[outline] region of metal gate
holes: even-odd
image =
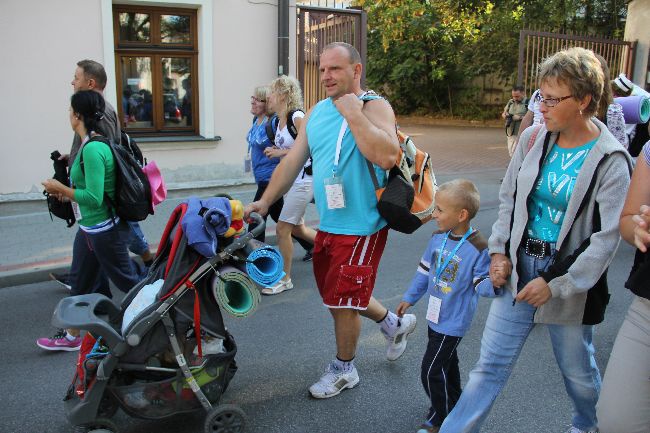
[[[611,39],[525,30],[520,31],[519,46],[518,76],[517,82],[525,87],[526,95],[538,88],[538,66],[544,58],[562,49],[576,46],[589,49],[605,58],[610,69],[610,80],[622,73],[631,78],[634,66],[634,55],[636,43]]]
[[[305,108],[309,109],[320,100],[326,97],[324,89],[320,82],[319,71],[319,56],[323,48],[328,44],[334,42],[345,42],[354,46],[360,53],[364,67],[361,83],[363,87],[365,80],[365,69],[367,53],[367,42],[366,38],[367,18],[365,11],[353,9],[336,9],[305,6],[299,6],[297,21],[297,64],[298,78],[302,86]]]

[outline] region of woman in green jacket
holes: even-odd
[[[70,117],[71,128],[81,137],[85,137],[80,150],[70,169],[71,186],[64,185],[52,178],[43,182],[46,191],[57,196],[61,200],[71,201],[79,227],[73,246],[73,255],[70,278],[71,296],[89,293],[97,286],[97,278],[109,278],[117,288],[124,292],[130,290],[140,279],[140,272],[137,266],[129,257],[126,239],[126,232],[120,225],[127,223],[114,214],[106,198],[115,199],[116,168],[112,152],[107,144],[97,139],[103,133],[97,125],[104,114],[105,103],[102,95],[92,90],[76,92],[71,98]],[[37,340],[37,345],[45,350],[64,351],[78,350],[81,343],[81,338],[77,329],[60,330],[52,338],[41,338]],[[111,292],[102,293],[111,298]]]

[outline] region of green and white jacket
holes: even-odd
[[[565,214],[556,245],[558,252],[551,266],[539,275],[546,281],[552,293],[552,298],[537,310],[534,317],[535,323],[558,324],[596,324],[602,322],[609,297],[607,282],[607,269],[612,260],[620,242],[619,229],[619,218],[629,186],[632,162],[630,156],[602,122],[592,119],[601,131],[599,138],[587,156],[579,173]],[[525,236],[528,218],[527,199],[532,192],[546,156],[558,138],[558,134],[549,132],[543,125],[529,151],[528,144],[536,126],[528,128],[522,133],[502,183],[499,195],[500,202],[498,220],[494,223],[488,245],[490,254],[499,253],[508,255],[514,267],[507,286],[515,297],[518,282],[517,261],[517,251]]]

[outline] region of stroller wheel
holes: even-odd
[[[243,410],[237,406],[228,404],[213,407],[208,413],[204,426],[205,433],[242,433],[245,431],[246,423],[246,416]]]
[[[97,418],[96,420],[90,423],[86,424],[81,427],[85,433],[118,433],[118,428],[111,420],[103,418]],[[81,431],[80,429],[77,431]]]

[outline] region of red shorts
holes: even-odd
[[[350,308],[364,311],[367,307],[374,287],[378,267],[387,239],[388,228],[384,228],[373,234],[366,236],[333,234],[320,231],[316,235],[313,253],[313,268],[317,285],[324,304],[330,308]]]

